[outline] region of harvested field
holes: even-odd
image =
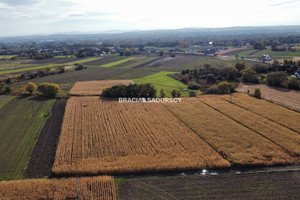
[[[227,116],[233,120],[241,124],[266,138],[270,140],[279,146],[280,146],[286,150],[291,154],[297,157],[298,155],[300,158],[300,134],[290,129],[268,119],[243,108],[229,102],[225,100],[221,99],[219,95],[214,96],[203,96],[199,99],[203,102],[219,112]],[[296,123],[296,119],[289,119]],[[299,118],[300,120],[300,113]]]
[[[204,140],[209,144],[234,165],[239,166],[271,165],[299,163],[299,158],[294,157],[283,148],[279,146],[272,141],[254,131],[252,127],[248,127],[232,119],[220,112],[202,102],[201,96],[200,98],[186,98],[179,104],[164,104],[165,107],[181,120]],[[209,98],[210,96],[205,97]]]
[[[61,135],[58,146],[54,165],[52,172],[57,175],[82,174],[114,174],[182,170],[188,170],[192,169],[229,167],[231,165],[225,160],[206,143],[180,121],[164,108],[163,104],[147,103],[119,103],[116,101],[106,100],[102,100],[97,97],[71,97],[67,103]]]
[[[119,186],[119,191],[120,199],[125,200],[139,199],[140,200],[163,200],[170,199],[185,200],[208,199],[277,199],[298,199],[300,191],[299,185],[300,183],[300,172],[294,172],[259,173],[253,174],[245,174],[231,175],[229,174],[213,176],[198,176],[155,178],[145,178],[126,180],[120,180],[122,181]]]
[[[231,54],[229,55],[236,54],[241,51],[247,50],[250,49],[246,47],[244,48],[233,48],[227,49],[223,51],[215,53],[218,55],[226,55]]]
[[[255,89],[255,88],[259,88],[262,94],[262,98],[269,100],[273,100],[272,101],[298,111],[300,111],[300,91],[286,89],[284,88],[273,87],[261,84],[240,84],[236,89],[237,91],[246,93],[249,90],[251,94],[253,94]]]
[[[108,87],[115,86],[113,85],[123,84],[127,85],[133,83],[131,84],[135,83],[131,80],[107,80],[103,81],[94,81],[80,82],[76,82],[73,87],[68,94],[73,95],[93,96],[93,95],[97,96],[101,95],[103,90],[104,89]]]
[[[261,99],[257,99],[249,96],[245,94],[237,93],[236,93],[232,95],[222,96],[222,98],[227,100],[234,104],[251,111],[252,112],[262,116],[273,121],[291,129],[296,132],[300,134],[300,125],[297,121],[299,118],[299,113],[294,111],[272,103],[266,101]]]
[[[51,116],[47,120],[45,124],[37,142],[30,157],[27,167],[26,171],[24,173],[24,178],[40,178],[51,175],[52,167],[54,162],[57,144],[58,138],[59,140],[60,131],[64,113],[66,102],[61,100],[56,100],[53,105],[51,111]]]
[[[25,64],[39,64],[39,65],[43,64],[47,64],[51,63],[56,64],[63,64],[69,62],[73,62],[85,59],[83,58],[78,58],[74,57],[76,58],[52,58],[40,60],[27,60],[22,62]]]
[[[4,181],[0,182],[0,199],[5,200],[19,200],[24,199],[28,200],[45,199],[63,200],[66,199],[79,199],[91,200],[89,199],[98,200],[116,200],[116,195],[114,181],[112,177],[104,176],[103,177],[85,178],[81,178],[77,180],[76,178],[62,179],[34,179],[30,180],[10,181]]]

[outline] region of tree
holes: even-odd
[[[287,80],[287,78],[284,72],[273,72],[269,74],[268,73],[267,80],[268,84],[272,86],[281,86],[283,82]]]
[[[242,73],[242,77],[241,81],[244,82],[255,83],[259,83],[259,81],[257,73],[253,70],[249,68],[248,68],[246,69],[245,69],[241,71]]]
[[[195,97],[196,96],[196,92],[194,91],[189,91],[189,97]]]
[[[188,89],[195,90],[199,90],[201,87],[202,86],[195,82],[189,82],[188,85]]]
[[[165,93],[163,89],[162,90],[161,88],[160,93],[161,98],[164,98],[166,94]]]
[[[222,82],[217,85],[218,93],[221,94],[228,94],[232,92],[233,91],[233,87],[232,84],[228,83],[230,82],[225,81],[223,82]]]
[[[212,74],[208,74],[207,77],[207,82],[208,84],[212,84],[216,83],[216,77]]]
[[[173,98],[175,98],[177,93],[175,89],[171,91],[171,94]]]
[[[159,56],[163,56],[164,54],[164,52],[163,51],[159,51]]]
[[[254,92],[254,96],[255,98],[259,98],[260,100],[261,96],[261,92],[259,88],[256,88]]]
[[[181,92],[182,91],[178,90],[176,92],[176,97],[180,97],[181,96]]]
[[[243,70],[244,68],[245,70],[245,63],[243,62],[237,62],[235,66],[235,68],[239,71]]]
[[[58,92],[60,91],[60,87],[56,84],[52,83],[50,83],[44,82],[46,83],[42,83],[39,85],[37,90],[43,94],[44,96],[49,97],[55,97]]]
[[[32,92],[36,90],[37,88],[36,84],[32,82],[28,82],[26,89],[27,93],[28,91],[31,96]]]

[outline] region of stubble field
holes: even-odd
[[[24,199],[28,200],[45,199],[63,200],[68,199],[82,199],[87,200],[91,199],[96,200],[116,200],[116,193],[115,188],[114,181],[112,177],[104,176],[105,177],[82,178],[78,179],[74,178],[64,179],[34,179],[30,180],[10,181],[4,181],[0,182],[0,199],[5,200],[19,200]]]
[[[230,167],[229,163],[225,160],[206,143],[180,121],[164,108],[163,104],[143,103],[119,103],[115,101],[102,100],[97,97],[71,97],[67,103],[63,125],[60,139],[52,172],[57,175],[72,174],[115,174],[181,170],[186,170],[204,168],[215,168]]]

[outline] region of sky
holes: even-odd
[[[13,36],[62,33],[95,33],[116,30],[143,30],[166,29],[172,29],[196,27],[223,27],[246,26],[262,26],[285,25],[300,25],[300,0],[249,0],[245,1],[239,0],[152,0],[145,1],[139,0],[52,0],[0,0],[0,36]]]

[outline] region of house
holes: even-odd
[[[295,77],[299,79],[300,79],[300,70],[297,70],[294,74]]]
[[[265,54],[263,55],[262,56],[262,60],[266,60],[267,61],[272,60],[272,59],[269,55]]]

